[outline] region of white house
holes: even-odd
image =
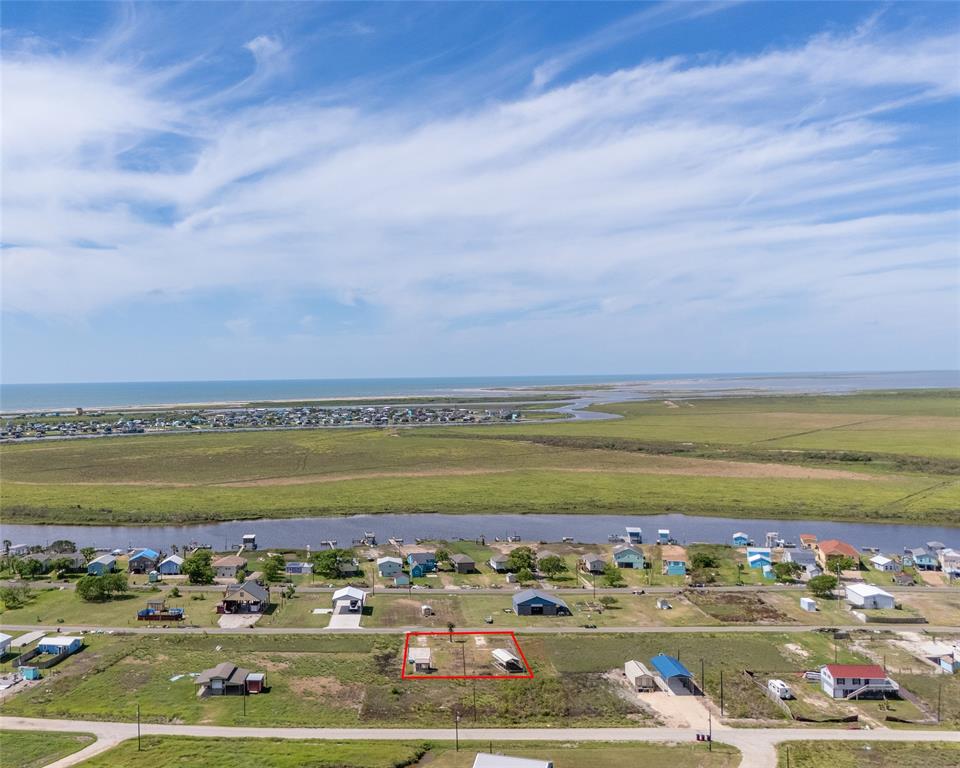
[[[242,567],[246,566],[247,560],[241,556],[233,555],[229,555],[213,560],[212,565],[215,571],[216,578],[225,579],[232,579],[237,578],[238,570]]]
[[[868,609],[890,609],[895,607],[895,600],[893,596],[885,591],[872,585],[860,583],[846,585],[846,600],[851,606]]]
[[[881,554],[878,554],[870,558],[869,562],[877,570],[885,572],[896,572],[900,570],[900,567],[898,562]]]
[[[379,575],[384,578],[395,576],[402,572],[403,566],[403,561],[400,557],[385,556],[377,559],[376,563]]]
[[[952,548],[944,548],[938,552],[938,558],[943,572],[953,577],[960,577],[960,552]]]
[[[844,699],[865,697],[874,698],[898,693],[900,687],[892,679],[888,678],[883,668],[878,665],[855,665],[829,664],[821,667],[820,674],[821,689],[833,699]]]
[[[414,672],[423,672],[428,673],[432,671],[432,655],[430,647],[414,647],[408,649],[408,656],[407,660],[409,664],[414,664]]]

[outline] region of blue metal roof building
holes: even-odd
[[[692,678],[692,674],[677,658],[661,653],[651,659],[651,663],[656,670],[665,681],[674,677]]]
[[[661,653],[651,659],[651,664],[653,668],[670,690],[679,695],[689,695],[695,692],[696,688],[693,679],[693,675],[677,658]]]

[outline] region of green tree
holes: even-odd
[[[76,585],[76,594],[82,600],[88,602],[97,602],[106,600],[117,594],[125,593],[128,589],[128,582],[126,574],[120,573],[112,573],[99,576],[93,575],[87,575],[80,578]]]
[[[516,572],[523,570],[534,571],[536,568],[536,557],[534,552],[529,546],[521,546],[511,551],[508,555],[507,565],[509,570]]]
[[[625,585],[625,582],[619,568],[614,563],[607,563],[604,568],[603,576],[603,580],[606,585],[610,587],[620,587]]]
[[[44,567],[41,562],[33,558],[21,558],[13,561],[10,568],[22,578],[29,579],[34,577],[44,572]]]
[[[315,574],[328,578],[336,578],[340,576],[339,565],[343,562],[351,560],[353,556],[351,550],[339,549],[335,548],[321,551],[313,555],[312,559],[313,569]]]
[[[22,607],[32,598],[32,590],[26,585],[15,585],[13,586],[0,588],[0,600],[6,609],[14,609]]]
[[[830,573],[835,573],[839,570],[855,570],[859,569],[860,563],[852,557],[839,555],[834,555],[827,558],[826,564],[827,566],[825,570]]]
[[[568,571],[568,567],[561,557],[555,555],[551,555],[543,558],[539,562],[539,570],[544,574],[549,577],[555,578],[559,575]]]
[[[175,585],[171,590],[169,594],[171,598],[179,598],[181,595],[179,588]]]
[[[264,565],[263,570],[264,577],[267,581],[274,582],[283,581],[285,578],[285,562],[283,556],[279,554],[275,554],[268,557]]]
[[[213,558],[211,550],[199,549],[187,557],[181,567],[181,571],[188,576],[189,583],[199,585],[214,583],[215,573],[212,563]]]
[[[435,559],[438,565],[443,564],[451,564],[451,553],[446,549],[441,547],[436,550],[435,555]]]
[[[68,558],[59,558],[52,560],[47,564],[48,572],[50,573],[59,575],[70,571],[74,569],[74,562]]]
[[[719,558],[711,554],[704,552],[695,552],[691,558],[691,565],[693,569],[714,569],[719,568],[720,564]]]
[[[73,541],[65,540],[56,540],[50,545],[49,550],[54,553],[60,554],[71,553],[75,553],[77,549],[76,545]]]
[[[93,560],[96,556],[96,550],[92,547],[85,547],[80,550],[80,552],[86,564]]]
[[[530,582],[534,580],[534,574],[530,569],[524,568],[517,571],[517,578],[520,583],[526,583]]]
[[[609,609],[618,604],[617,598],[609,595],[605,595],[600,598],[599,601],[605,608]]]
[[[838,580],[835,576],[825,573],[809,579],[807,587],[816,597],[827,598],[831,597],[833,590],[838,586]]]
[[[797,563],[785,561],[773,564],[773,570],[777,580],[780,582],[791,582],[796,580],[803,568]]]
[[[452,637],[455,626],[454,622],[448,620],[447,624],[448,634],[448,638],[451,643],[452,641]]]

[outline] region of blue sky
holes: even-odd
[[[960,368],[958,265],[960,6],[948,3],[559,3],[250,3],[71,3],[3,3],[2,116],[2,375],[5,382],[580,373]]]

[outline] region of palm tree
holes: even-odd
[[[447,624],[448,634],[448,638],[451,643],[452,641],[452,636],[455,626],[454,622],[448,620]]]

